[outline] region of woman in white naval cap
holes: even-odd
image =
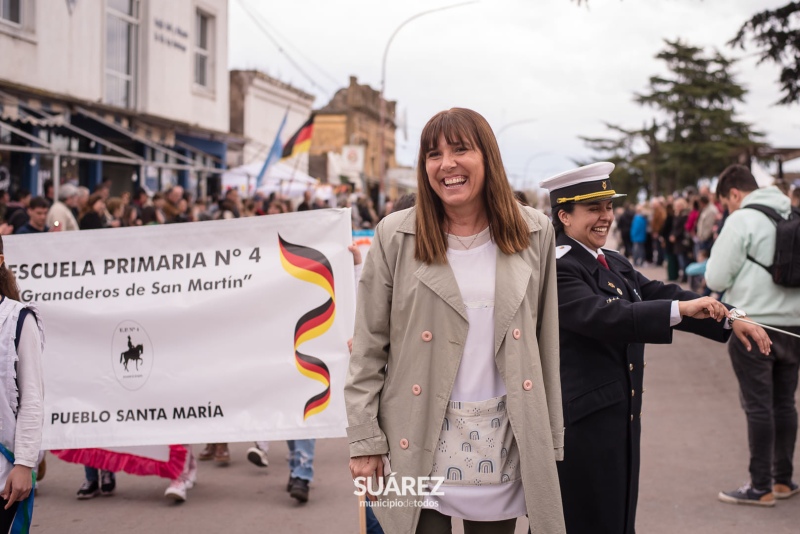
[[[634,534],[638,487],[645,343],[671,343],[673,329],[685,330],[723,343],[730,335],[727,306],[709,297],[701,297],[678,286],[649,280],[635,270],[625,257],[614,251],[603,249],[613,218],[612,199],[626,195],[615,192],[609,175],[615,167],[612,163],[600,162],[565,172],[541,182],[541,187],[549,190],[556,236],[562,392],[565,424],[565,456],[558,468],[566,525],[568,534]],[[740,322],[734,322],[733,330],[747,347],[747,335],[767,354],[770,340],[762,328]]]

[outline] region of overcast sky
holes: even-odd
[[[800,145],[800,106],[780,107],[772,105],[780,98],[777,66],[756,64],[752,48],[744,52],[726,46],[743,22],[757,11],[785,5],[787,0],[590,0],[588,8],[567,0],[483,0],[478,3],[426,15],[407,24],[396,36],[387,55],[386,98],[397,100],[399,116],[407,115],[408,140],[398,133],[398,162],[413,166],[422,127],[434,113],[454,106],[472,108],[486,117],[498,136],[506,168],[517,185],[525,178],[528,185],[574,166],[571,160],[596,158],[577,136],[606,136],[605,121],[636,129],[654,114],[633,102],[633,93],[646,91],[649,77],[665,71],[655,56],[664,46],[663,40],[680,38],[692,45],[718,49],[728,57],[742,58],[735,68],[737,80],[749,90],[739,116],[767,135],[767,142],[780,147]],[[294,0],[290,2],[268,2],[261,0],[230,0],[229,68],[258,69],[317,96],[315,107],[324,106],[336,90],[347,85],[350,74],[379,89],[383,51],[391,33],[405,20],[422,11],[455,3],[459,0],[405,0],[399,3],[382,0]],[[246,14],[242,2],[259,13],[278,42],[307,75],[300,72]],[[505,128],[510,122],[536,120]]]

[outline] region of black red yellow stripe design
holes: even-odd
[[[326,364],[318,358],[302,353],[298,350],[299,346],[307,341],[322,335],[331,327],[335,318],[335,301],[334,278],[330,263],[322,253],[315,249],[287,242],[279,235],[279,243],[282,267],[291,275],[301,280],[317,285],[327,292],[329,297],[325,303],[303,315],[296,324],[294,336],[295,363],[300,373],[309,378],[319,381],[325,386],[325,390],[307,401],[304,410],[304,420],[327,409],[330,399],[330,373]]]
[[[311,140],[313,129],[314,116],[312,115],[288,141],[284,146],[282,151],[281,158],[289,158],[310,150]]]

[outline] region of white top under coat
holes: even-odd
[[[449,235],[447,258],[456,279],[466,310],[469,328],[463,354],[450,397],[452,401],[472,402],[485,400],[506,395],[506,388],[495,362],[494,353],[494,306],[497,256],[500,252],[491,238],[488,227],[477,235],[474,243],[465,251],[465,245],[469,245],[474,236],[462,237],[458,240]],[[447,486],[443,496],[432,496],[428,499],[436,502],[435,510],[445,515],[476,521],[498,521],[524,516],[527,512],[523,485],[521,479],[510,483],[487,486]]]

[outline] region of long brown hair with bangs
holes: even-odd
[[[445,213],[443,204],[430,185],[426,169],[426,158],[429,151],[438,147],[439,139],[442,134],[449,145],[456,145],[466,141],[483,154],[485,179],[482,196],[492,238],[503,253],[512,255],[529,247],[529,228],[521,213],[506,176],[496,139],[487,121],[477,112],[463,108],[453,108],[439,113],[430,119],[422,131],[418,159],[418,194],[416,214],[416,235],[415,258],[426,263],[446,263],[447,239],[445,228]]]
[[[6,265],[5,260],[0,267],[0,295],[4,296],[13,300],[20,301],[20,297],[19,292],[14,275]],[[3,244],[2,237],[0,237],[0,254],[3,254]]]

